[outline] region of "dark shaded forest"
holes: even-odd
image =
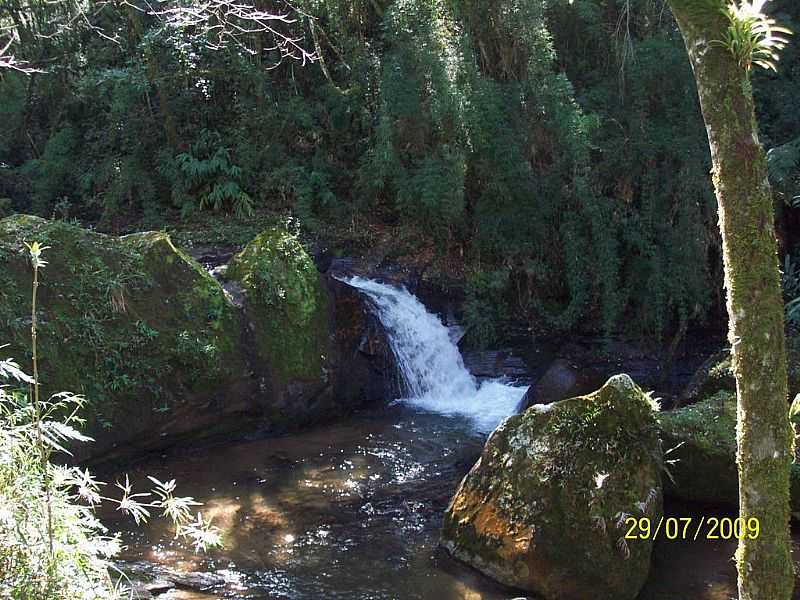
[[[492,343],[509,323],[536,331],[582,329],[666,339],[687,327],[724,324],[720,253],[706,136],[686,52],[669,9],[660,1],[577,0],[573,3],[402,0],[304,1],[294,10],[270,5],[274,13],[291,15],[285,27],[301,49],[319,57],[313,63],[281,51],[268,31],[219,37],[212,22],[185,23],[146,11],[145,3],[102,3],[92,12],[76,14],[69,3],[34,2],[33,18],[16,0],[0,3],[0,16],[20,37],[15,56],[42,71],[29,75],[6,70],[0,77],[0,210],[76,220],[109,232],[178,227],[186,223],[247,223],[253,218],[296,218],[307,235],[330,246],[335,254],[351,254],[383,244],[386,255],[402,256],[466,290],[465,316],[473,342]],[[754,76],[762,140],[769,152],[782,250],[785,254],[787,302],[800,293],[795,250],[800,126],[795,118],[798,70],[797,49],[788,48],[777,74],[763,71]],[[772,11],[791,28],[800,22],[796,2],[777,1]]]

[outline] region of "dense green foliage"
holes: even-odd
[[[79,500],[71,487],[80,471],[40,462],[35,424],[26,396],[0,389],[0,499],[2,503],[0,514],[0,580],[4,598],[53,600],[68,597],[83,600],[114,598],[109,559],[119,551],[119,539],[105,535],[105,529],[96,518],[91,506]],[[12,364],[0,361],[0,374]],[[49,552],[51,537],[53,542],[53,553]]]
[[[167,225],[198,211],[293,213],[307,230],[345,252],[374,239],[364,232],[393,229],[415,249],[431,247],[433,270],[457,275],[467,286],[466,314],[473,339],[488,342],[510,318],[536,329],[584,326],[661,336],[685,322],[698,324],[721,309],[720,257],[706,137],[682,40],[663,2],[602,0],[555,2],[464,0],[303,0],[296,23],[281,25],[323,58],[313,65],[286,60],[278,65],[268,37],[253,32],[219,49],[201,27],[175,28],[131,5],[106,3],[87,15],[92,26],[57,27],[68,8],[44,3],[31,5],[40,18],[21,33],[16,56],[43,68],[43,74],[0,74],[0,210],[74,217],[114,230]],[[789,48],[779,73],[756,75],[756,91],[774,178],[785,203],[782,234],[785,250],[792,244],[800,130],[791,108],[796,94],[796,50]],[[779,21],[795,29],[800,16],[791,0],[776,0]],[[10,23],[18,4],[0,1],[0,21]]]
[[[97,481],[87,469],[65,463],[71,443],[93,441],[77,430],[86,422],[80,415],[85,402],[83,397],[60,391],[47,397],[41,393],[38,346],[40,273],[49,264],[43,256],[48,247],[36,241],[26,244],[32,269],[30,327],[33,375],[29,376],[11,359],[0,360],[0,588],[2,597],[18,600],[99,600],[131,596],[127,579],[110,561],[121,549],[119,535],[109,536],[94,512],[101,503],[114,503],[118,510],[132,517],[137,524],[146,522],[155,510],[175,526],[175,536],[189,540],[198,551],[221,545],[219,531],[199,513],[193,515],[192,508],[201,505],[192,498],[175,496],[176,480],[163,482],[149,476],[154,486],[150,492],[134,492],[127,475],[124,483],[115,483],[121,497],[113,497],[102,491],[103,482]]]
[[[152,491],[134,492],[127,477],[124,483],[117,482],[114,492],[103,489],[106,484],[95,479],[88,470],[62,464],[71,444],[92,441],[75,430],[84,422],[77,415],[84,402],[83,397],[61,392],[44,401],[19,390],[18,385],[35,383],[12,360],[0,360],[0,513],[0,586],[2,597],[17,600],[101,600],[131,597],[128,580],[111,561],[121,550],[119,535],[110,535],[95,515],[98,505],[111,503],[138,523],[146,522],[152,515],[165,517],[173,523],[176,535],[192,543],[198,551],[221,545],[218,529],[191,510],[199,504],[190,497],[175,496],[175,480],[163,482],[151,477]]]

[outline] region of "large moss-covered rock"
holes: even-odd
[[[489,438],[478,462],[464,479],[445,514],[441,544],[455,556],[502,583],[536,593],[546,600],[633,600],[648,576],[652,543],[648,540],[626,540],[626,517],[648,517],[657,522],[662,512],[661,452],[653,409],[648,399],[627,375],[614,376],[597,392],[546,406],[535,406],[506,420]]]
[[[343,414],[364,403],[384,397],[383,382],[390,377],[389,351],[381,329],[369,315],[364,298],[346,284],[320,274],[296,236],[284,228],[276,227],[263,231],[232,259],[226,271],[226,279],[240,285],[246,296],[245,311],[250,322],[255,362],[262,367],[262,380],[271,402],[264,408],[271,428],[282,429],[323,418]]]
[[[189,436],[196,438],[217,433],[259,429],[282,431],[348,412],[365,403],[388,397],[387,389],[395,377],[395,364],[383,330],[356,289],[332,278],[322,278],[295,237],[280,229],[266,231],[234,258],[230,275],[244,290],[247,300],[244,311],[233,303],[218,282],[196,262],[175,248],[167,234],[159,232],[138,233],[119,238],[100,234],[63,222],[16,214],[0,221],[0,345],[9,344],[2,352],[30,368],[30,311],[32,275],[26,242],[37,241],[47,247],[39,292],[39,345],[42,388],[46,394],[67,390],[86,396],[88,431],[98,442],[80,449],[79,458],[109,458],[162,447]]]
[[[296,237],[285,229],[277,227],[262,232],[243,249],[229,264],[226,277],[239,283],[248,297],[251,317],[258,333],[256,341],[257,351],[271,366],[277,384],[285,384],[292,380],[318,381],[324,379],[326,361],[330,352],[330,342],[328,338],[327,297],[319,274],[313,262]]]
[[[147,447],[167,436],[233,425],[243,413],[252,413],[251,387],[245,379],[246,366],[239,342],[241,331],[240,316],[227,300],[220,286],[195,262],[176,249],[166,234],[157,232],[137,234],[118,238],[103,235],[63,222],[16,214],[0,221],[0,343],[11,344],[2,352],[30,365],[30,307],[32,274],[25,242],[37,241],[49,247],[43,255],[48,264],[41,272],[38,303],[40,370],[45,394],[66,390],[87,396],[88,431],[98,439],[92,452],[110,451],[113,446]]]
[[[658,417],[667,463],[666,467],[670,476],[665,478],[665,494],[685,500],[733,506],[738,506],[738,472],[736,464],[736,430],[737,410],[735,394],[724,390],[690,406],[660,413]],[[791,498],[793,516],[800,516],[800,467],[795,463],[792,467]]]
[[[691,501],[732,504],[738,504],[738,475],[735,462],[736,448],[735,428],[736,424],[736,397],[727,391],[719,391],[711,397],[687,407],[663,412],[658,415],[667,463],[667,470],[670,476],[665,478],[665,491],[667,495]]]

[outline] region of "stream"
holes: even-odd
[[[111,530],[120,532],[126,545],[120,565],[137,578],[172,579],[180,584],[157,598],[184,599],[370,599],[500,600],[523,596],[496,584],[455,561],[437,546],[442,515],[460,480],[475,462],[487,435],[505,416],[512,414],[526,388],[501,380],[477,381],[467,370],[447,328],[407,291],[355,277],[348,282],[367,294],[388,335],[403,378],[405,396],[385,406],[371,408],[334,423],[281,437],[178,450],[136,467],[129,475],[141,488],[146,486],[146,476],[177,480],[180,495],[191,495],[205,504],[200,510],[222,530],[225,547],[199,556],[187,544],[174,540],[168,527],[158,519],[141,528],[111,514],[103,517]],[[736,542],[702,542],[657,544],[652,574],[640,600],[728,600],[737,594],[732,556]]]

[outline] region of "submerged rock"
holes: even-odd
[[[247,384],[242,386],[247,364],[239,346],[240,314],[228,303],[218,284],[201,266],[174,247],[166,234],[157,231],[118,238],[95,233],[71,224],[18,214],[0,221],[0,344],[11,344],[2,351],[30,369],[30,307],[32,274],[25,242],[37,241],[50,248],[43,253],[48,265],[41,271],[38,308],[40,369],[43,393],[49,394],[66,390],[87,397],[88,431],[98,442],[79,450],[96,454],[113,452],[115,446],[127,451],[157,446],[162,438],[202,429],[213,430],[229,427],[254,410]]]
[[[652,544],[650,540],[625,540],[627,517],[647,517],[657,522],[662,514],[661,452],[656,423],[650,401],[627,375],[618,375],[591,395],[569,399],[546,406],[537,406],[509,418],[488,438],[481,457],[460,485],[445,515],[441,543],[451,554],[502,583],[536,593],[546,600],[633,600],[648,576]]]
[[[735,393],[723,390],[706,399],[687,407],[664,412],[658,415],[669,476],[664,481],[665,494],[683,500],[733,506],[738,506],[738,472],[736,464],[736,430],[737,410]],[[800,466],[793,464],[791,474],[791,505],[794,518],[800,517]]]

